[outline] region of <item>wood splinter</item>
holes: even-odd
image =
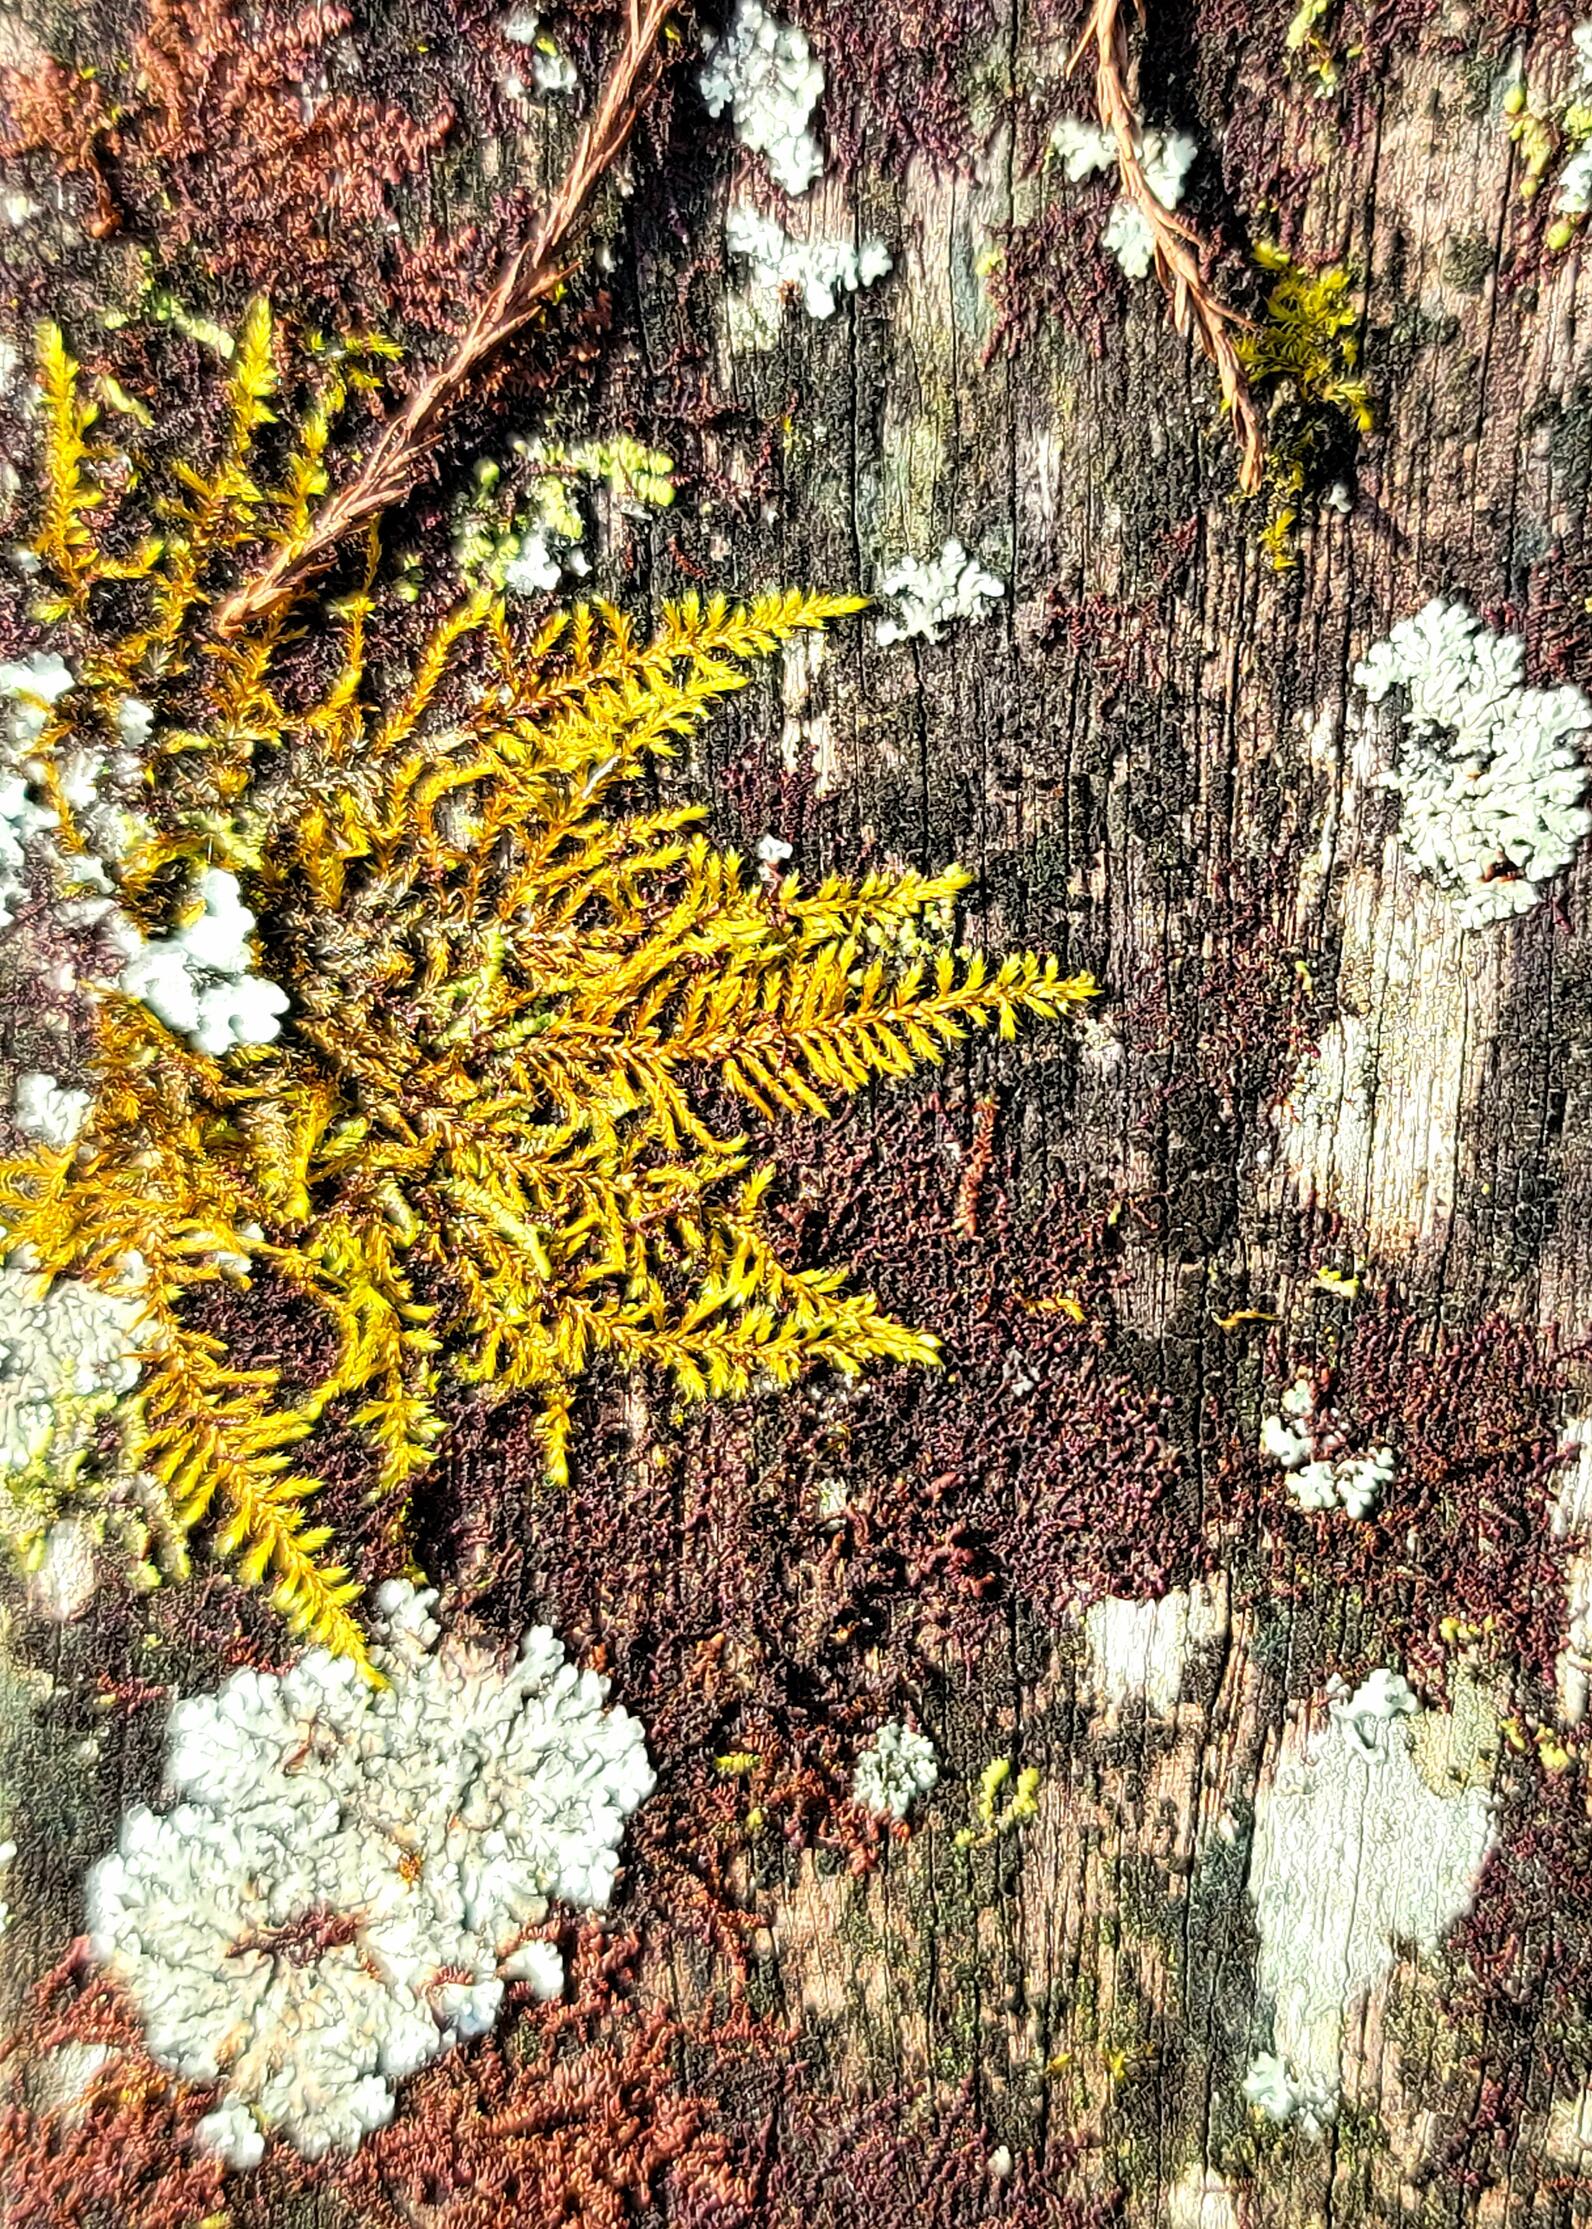
[[[1122,192],[1142,216],[1152,235],[1155,273],[1170,303],[1176,330],[1195,339],[1216,370],[1224,403],[1231,415],[1240,450],[1238,485],[1247,496],[1259,492],[1264,471],[1265,441],[1261,416],[1232,336],[1232,328],[1244,328],[1249,321],[1215,297],[1202,275],[1202,242],[1196,229],[1160,201],[1143,168],[1139,119],[1130,87],[1133,77],[1121,0],[1093,0],[1088,22],[1069,66],[1072,70],[1092,48],[1095,60],[1095,96],[1100,125],[1114,138]],[[1142,24],[1144,0],[1135,0]]]

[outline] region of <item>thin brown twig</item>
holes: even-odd
[[[353,480],[325,502],[302,537],[283,546],[257,574],[218,607],[211,624],[223,638],[295,596],[328,566],[340,546],[409,493],[438,439],[448,415],[481,365],[528,322],[569,273],[565,252],[589,211],[597,186],[621,153],[641,111],[662,25],[679,0],[628,0],[626,37],[595,110],[583,128],[563,181],[532,236],[511,256],[447,362],[422,381],[399,416],[392,420]]]
[[[1157,277],[1168,298],[1177,331],[1195,338],[1215,368],[1240,446],[1239,485],[1245,494],[1257,493],[1262,481],[1265,447],[1262,419],[1229,329],[1248,322],[1212,294],[1202,275],[1200,234],[1161,202],[1149,183],[1142,164],[1140,127],[1129,85],[1132,76],[1121,0],[1093,0],[1089,18],[1070,65],[1074,69],[1087,51],[1094,49],[1097,110],[1101,124],[1115,139],[1122,191],[1142,215],[1151,232]],[[1142,23],[1144,0],[1135,0]]]

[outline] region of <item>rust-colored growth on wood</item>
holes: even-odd
[[[1517,1707],[1529,1718],[1553,1719],[1571,1543],[1555,1531],[1555,1512],[1572,1448],[1561,1421],[1573,1355],[1551,1337],[1493,1314],[1454,1330],[1437,1329],[1395,1291],[1365,1299],[1336,1343],[1331,1372],[1317,1379],[1318,1398],[1345,1423],[1355,1450],[1387,1445],[1395,1451],[1395,1472],[1366,1518],[1345,1525],[1332,1513],[1302,1509],[1288,1491],[1286,1474],[1247,1437],[1206,1470],[1207,1507],[1230,1537],[1248,1527],[1265,1540],[1262,1589],[1272,1604],[1374,1606],[1374,1640],[1345,1646],[1339,1627],[1314,1671],[1362,1677],[1379,1662],[1397,1662],[1430,1693],[1444,1693],[1468,1654],[1494,1679],[1507,1678]],[[1305,1613],[1293,1643],[1295,1678],[1303,1677]],[[1222,1427],[1223,1405],[1213,1401],[1208,1413],[1209,1445]]]
[[[998,1108],[995,1098],[987,1095],[976,1102],[975,1126],[956,1197],[954,1227],[962,1238],[972,1240],[978,1236],[980,1199],[993,1157],[995,1130]]]
[[[0,2049],[0,2221],[41,2229],[183,2229],[221,2216],[223,2165],[196,2148],[193,2131],[213,2101],[213,2092],[178,2080],[155,2065],[143,2048],[139,2023],[112,1983],[88,1973],[87,1941],[80,1938],[31,1991],[26,2018]],[[79,2086],[72,2083],[73,2055],[88,2049],[105,2054],[98,2059],[76,2059],[83,2072]]]
[[[257,575],[218,609],[213,623],[224,638],[290,599],[327,567],[340,547],[408,494],[435,446],[447,418],[478,372],[514,334],[522,330],[568,275],[567,252],[590,209],[597,187],[622,153],[639,114],[671,0],[630,0],[625,38],[596,109],[581,132],[565,177],[536,230],[508,259],[495,284],[470,320],[448,361],[421,381],[350,484],[328,497],[302,540],[282,547]]]
[[[990,276],[987,289],[996,320],[980,358],[984,365],[1014,358],[1048,328],[1058,328],[1084,341],[1093,357],[1104,358],[1117,329],[1125,293],[1124,273],[1103,245],[1097,209],[1056,201],[1027,222],[1012,226],[1005,234],[1000,265]]]
[[[1083,2147],[1053,2120],[1046,2137],[1020,2158],[1002,2157],[974,2099],[972,2082],[907,2084],[870,2095],[832,2094],[798,2069],[790,2071],[779,2097],[779,2149],[765,2180],[760,2221],[764,2229],[880,2229],[910,2222],[912,2229],[1103,2229],[1123,2219],[1121,2193],[1112,2189],[1090,2197]]]
[[[635,1999],[636,1940],[582,1927],[571,1957],[571,2000],[532,2008],[510,2034],[449,2055],[411,2085],[402,2116],[363,2144],[352,2161],[333,2160],[306,2175],[311,2186],[330,2180],[357,2208],[359,2218],[385,2229],[408,2229],[422,2220],[434,2229],[495,2229],[504,2222],[575,2222],[602,2229],[657,2215],[747,2229],[756,2217],[754,2184],[735,2164],[710,2101],[682,2088],[675,2065],[684,2046],[711,2053],[720,2037],[707,2020],[687,2025],[664,2007]],[[733,2047],[749,2033],[738,2025],[727,2039]]]
[[[1202,243],[1196,229],[1160,202],[1144,172],[1122,0],[1093,0],[1088,23],[1073,58],[1073,68],[1092,47],[1095,59],[1096,103],[1101,124],[1115,139],[1122,191],[1143,216],[1153,238],[1155,268],[1179,332],[1193,337],[1216,369],[1223,399],[1230,412],[1240,449],[1239,486],[1246,495],[1258,492],[1264,471],[1265,441],[1261,417],[1229,330],[1246,322],[1211,291],[1202,273]],[[1143,21],[1143,0],[1137,0],[1139,16]]]
[[[11,67],[0,71],[0,96],[11,116],[11,131],[0,136],[0,155],[9,158],[36,152],[49,152],[67,175],[83,175],[91,185],[94,202],[85,227],[94,238],[106,238],[120,227],[121,217],[102,166],[102,155],[120,152],[110,108],[98,81],[47,57],[34,72]]]
[[[890,176],[904,176],[915,162],[942,176],[971,175],[978,135],[969,110],[969,88],[1001,20],[992,0],[895,0],[885,9],[864,0],[803,0],[802,6],[778,5],[773,14],[796,15],[828,71],[823,110],[824,137],[832,168],[849,180],[867,163]]]
[[[241,271],[255,287],[337,297],[345,286],[350,245],[380,235],[389,218],[388,191],[415,175],[452,127],[453,112],[446,102],[422,119],[394,104],[340,91],[306,101],[300,83],[329,67],[328,53],[353,22],[348,8],[322,0],[290,12],[278,6],[242,22],[230,0],[150,0],[131,47],[123,94],[113,101],[98,78],[47,57],[36,68],[0,70],[0,90],[12,124],[0,153],[49,152],[66,174],[87,177],[94,193],[85,229],[101,239],[127,221],[159,239],[162,251],[189,246],[216,271]],[[116,196],[104,167],[105,157],[115,158]]]
[[[179,239],[203,233],[207,247],[246,269],[254,283],[273,284],[296,265],[325,259],[338,227],[376,224],[385,217],[387,190],[415,173],[452,127],[452,110],[445,105],[422,122],[394,105],[334,92],[307,107],[294,89],[296,79],[353,21],[349,9],[318,0],[284,20],[244,26],[228,0],[153,0],[133,53],[137,77],[150,106],[137,125],[135,153],[156,166],[177,200],[175,231]],[[206,221],[218,207],[227,212],[221,225]]]

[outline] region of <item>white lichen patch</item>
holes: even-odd
[[[1185,1666],[1193,1649],[1220,1641],[1227,1632],[1228,1613],[1225,1587],[1199,1584],[1190,1589],[1175,1589],[1157,1600],[1105,1597],[1089,1606],[1080,1623],[1088,1655],[1089,1686],[1098,1701],[1113,1710],[1140,1699],[1151,1714],[1164,1717],[1173,1712],[1180,1696]]]
[[[1006,583],[967,552],[960,540],[948,539],[937,556],[926,559],[905,557],[888,566],[877,583],[880,597],[895,604],[894,614],[877,622],[876,637],[882,647],[917,637],[938,644],[945,629],[959,621],[977,622],[994,609],[1006,595]]]
[[[56,1078],[44,1072],[31,1070],[19,1073],[14,1087],[12,1117],[17,1128],[29,1137],[55,1148],[63,1148],[74,1143],[83,1125],[91,1103],[91,1094],[85,1090],[63,1087]]]
[[[0,928],[9,924],[25,891],[29,851],[34,839],[57,824],[57,813],[31,796],[24,771],[25,758],[44,729],[52,705],[72,687],[74,676],[58,654],[33,652],[27,658],[0,663],[0,698],[10,702],[0,734],[0,881]]]
[[[187,1572],[186,1548],[163,1487],[130,1463],[131,1412],[125,1398],[138,1383],[146,1337],[138,1259],[128,1256],[117,1292],[64,1277],[39,1276],[20,1249],[0,1271],[0,1555],[23,1575],[32,1613],[63,1623],[82,1615],[93,1598],[105,1561],[136,1589]]]
[[[793,855],[793,845],[769,831],[758,840],[753,855],[758,867],[760,880],[771,895],[777,894],[788,868],[788,863]]]
[[[279,985],[253,973],[252,936],[256,916],[242,903],[237,877],[222,869],[206,869],[197,876],[192,901],[171,936],[146,940],[129,921],[119,921],[115,934],[127,956],[118,980],[122,993],[140,999],[161,1021],[209,1054],[220,1055],[239,1045],[261,1045],[277,1038],[289,1000]]]
[[[515,7],[500,22],[501,35],[510,43],[528,49],[530,77],[529,87],[518,70],[506,73],[502,81],[503,89],[509,99],[520,100],[573,90],[579,83],[574,65],[543,26],[538,10],[530,7]]]
[[[508,523],[493,514],[494,495],[505,467],[493,457],[478,460],[471,486],[455,509],[454,554],[469,583],[498,586],[513,596],[550,594],[567,579],[584,577],[590,570],[583,502],[600,497],[619,518],[641,519],[674,503],[674,460],[625,434],[566,447],[548,439],[515,438],[510,448],[530,474],[525,497]]]
[[[1175,211],[1181,200],[1187,174],[1198,153],[1197,143],[1186,133],[1150,129],[1138,141],[1137,151],[1147,185],[1166,211]],[[1114,136],[1097,125],[1077,118],[1065,118],[1054,128],[1051,145],[1063,162],[1066,178],[1076,182],[1095,172],[1115,170],[1119,154]],[[1138,205],[1121,194],[1113,203],[1101,240],[1128,276],[1140,280],[1149,274],[1154,262],[1154,235]]]
[[[1326,1690],[1330,1721],[1339,1728],[1345,1740],[1367,1758],[1387,1754],[1386,1730],[1398,1720],[1420,1716],[1419,1700],[1404,1675],[1379,1666],[1353,1692],[1345,1692],[1342,1681],[1331,1680]]]
[[[10,700],[11,707],[6,720],[6,740],[13,750],[24,750],[33,746],[43,732],[51,707],[75,685],[73,673],[58,653],[35,650],[19,660],[0,662],[0,695]]]
[[[72,1622],[86,1610],[96,1591],[98,1552],[94,1525],[84,1517],[65,1517],[57,1520],[44,1536],[36,1561],[28,1572],[27,1605],[34,1614],[60,1624]]]
[[[1114,135],[1095,122],[1076,117],[1064,117],[1056,124],[1051,134],[1051,148],[1063,163],[1065,177],[1076,183],[1093,174],[1114,168],[1117,160],[1117,147]]]
[[[1562,215],[1584,217],[1592,207],[1592,138],[1583,142],[1566,163],[1560,175],[1554,202],[1555,211]]]
[[[545,531],[537,530],[525,534],[503,568],[502,585],[509,594],[524,597],[550,593],[559,586],[565,571],[564,554],[555,555]]]
[[[1396,1462],[1390,1446],[1352,1454],[1346,1429],[1332,1410],[1319,1407],[1310,1380],[1300,1377],[1283,1395],[1279,1412],[1264,1418],[1260,1431],[1260,1448],[1284,1470],[1287,1490],[1299,1507],[1309,1512],[1342,1508],[1354,1519],[1367,1518],[1396,1474]]]
[[[55,708],[74,686],[74,674],[58,653],[37,652],[0,666],[0,696],[11,699],[0,752],[0,927],[10,922],[24,889],[30,854],[35,854],[63,902],[55,909],[58,927],[95,929],[115,964],[106,982],[143,1001],[168,1026],[211,1054],[275,1039],[288,1001],[280,986],[253,974],[250,940],[255,916],[242,904],[235,876],[210,868],[197,876],[189,904],[171,936],[149,939],[112,901],[117,868],[150,826],[124,799],[141,781],[140,757],[152,729],[152,710],[134,697],[117,707],[120,750],[65,735],[55,753],[59,791],[76,824],[73,846],[33,841],[56,829],[60,815],[31,792],[39,764],[30,756]],[[23,1078],[15,1105],[19,1123],[34,1135],[65,1144],[67,1124],[85,1111],[40,1071]]]
[[[1291,2125],[1308,2138],[1321,2138],[1336,2117],[1337,2099],[1333,2088],[1325,2083],[1303,2077],[1272,2053],[1261,2053],[1252,2061],[1243,2083],[1243,2096],[1265,2117],[1278,2125]]]
[[[760,0],[739,0],[722,36],[704,38],[705,62],[697,80],[708,112],[716,118],[729,108],[737,138],[744,147],[765,157],[771,177],[790,195],[801,196],[824,169],[824,156],[809,121],[824,88],[824,73],[802,31],[765,10]]]
[[[346,1659],[312,1649],[284,1676],[239,1672],[216,1693],[176,1704],[170,1716],[167,1778],[179,1802],[162,1815],[140,1805],[124,1816],[118,1848],[90,1871],[85,1898],[93,1952],[130,1994],[154,2057],[187,2079],[223,2087],[200,2137],[236,2168],[257,2162],[266,2133],[281,2132],[306,2158],[353,2147],[393,2112],[393,2084],[495,2021],[507,1979],[554,1996],[563,1982],[557,1949],[534,1935],[553,1900],[594,1910],[609,1902],[625,1820],[654,1785],[640,1725],[622,1709],[605,1709],[606,1682],[569,1664],[553,1632],[534,1627],[508,1666],[486,1648],[439,1633],[430,1592],[392,1581],[377,1594],[374,1658],[389,1685],[373,1690]]]
[[[5,1528],[14,1546],[27,1555],[54,1513],[56,1493],[68,1484],[93,1443],[99,1419],[136,1383],[139,1371],[136,1327],[142,1304],[72,1279],[47,1280],[13,1262],[0,1269],[0,1497],[6,1504]]]
[[[1592,703],[1573,685],[1543,690],[1526,687],[1521,638],[1493,633],[1462,605],[1435,599],[1372,646],[1353,672],[1371,704],[1395,703],[1399,712],[1394,764],[1379,780],[1402,797],[1401,837],[1414,864],[1446,893],[1462,928],[1479,928],[1529,910],[1592,827],[1592,814],[1583,803],[1589,772],[1573,739],[1592,726]]]
[[[1334,1694],[1325,1722],[1298,1721],[1287,1729],[1273,1777],[1258,1792],[1250,1884],[1260,1941],[1256,1982],[1273,2015],[1268,2067],[1252,2067],[1252,2100],[1278,2117],[1323,2123],[1339,2092],[1346,2023],[1360,2002],[1384,1981],[1402,1947],[1429,1954],[1469,1906],[1492,1833],[1490,1800],[1477,1779],[1477,1759],[1496,1743],[1497,1719],[1479,1698],[1469,1695],[1465,1712],[1422,1712],[1400,1673],[1374,1672],[1352,1695]]]
[[[854,1764],[853,1799],[874,1814],[905,1820],[916,1801],[931,1791],[938,1780],[938,1758],[929,1738],[896,1719],[881,1724],[870,1744],[860,1752]]]
[[[1571,151],[1559,177],[1554,207],[1559,215],[1582,219],[1592,207],[1592,23],[1582,22],[1571,30],[1571,43],[1575,60],[1573,77],[1561,122]],[[1555,239],[1550,245],[1568,244]]]
[[[746,287],[729,299],[730,336],[736,345],[766,349],[777,336],[786,299],[797,298],[809,316],[822,321],[834,315],[840,294],[854,294],[890,272],[892,259],[882,241],[792,237],[779,223],[746,202],[731,207],[726,220],[726,243],[730,253],[750,265]]]

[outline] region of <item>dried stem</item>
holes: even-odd
[[[1095,60],[1096,105],[1101,124],[1115,139],[1122,192],[1141,213],[1152,234],[1156,274],[1170,302],[1175,325],[1184,335],[1192,335],[1215,367],[1240,445],[1239,485],[1246,494],[1257,493],[1262,481],[1265,443],[1261,417],[1229,329],[1247,322],[1213,295],[1202,278],[1200,234],[1161,202],[1147,180],[1141,157],[1140,125],[1129,89],[1131,71],[1121,0],[1093,0],[1088,22],[1072,61],[1073,68],[1092,46]],[[1142,21],[1144,0],[1135,0]]]
[[[586,216],[597,186],[622,152],[643,104],[662,26],[679,0],[627,0],[626,36],[595,111],[581,131],[566,175],[535,231],[509,260],[446,363],[423,380],[400,415],[391,422],[353,480],[326,501],[302,538],[281,548],[257,574],[218,608],[212,626],[223,638],[293,597],[330,563],[338,548],[409,492],[439,437],[446,419],[483,363],[530,320],[568,274],[565,252]]]

